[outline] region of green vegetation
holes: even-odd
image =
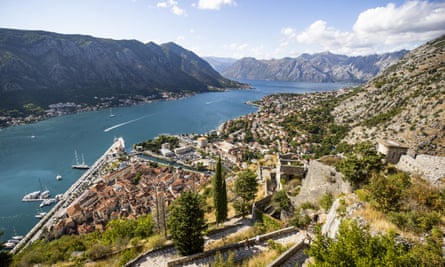
[[[173,204],[168,221],[168,228],[176,248],[180,255],[189,255],[203,251],[204,245],[203,231],[207,228],[204,217],[204,211],[202,208],[202,199],[198,194],[191,192],[183,192],[179,198],[177,198]]]
[[[154,225],[151,215],[143,215],[138,218],[138,220],[118,219],[110,221],[107,225],[107,231],[103,232],[102,238],[106,244],[111,244],[115,243],[122,242],[122,240],[129,240],[135,237],[142,238],[150,237],[153,233]]]
[[[370,199],[370,203],[379,210],[385,213],[390,221],[397,225],[400,229],[418,234],[427,232],[432,230],[434,226],[441,224],[441,216],[445,211],[445,189],[440,190],[424,181],[419,178],[410,178],[407,174],[399,172],[386,177],[381,174],[376,174],[371,178],[370,182],[365,188]]]
[[[318,144],[312,147],[312,152],[315,158],[318,158],[322,156],[332,154],[335,152],[336,146],[346,135],[349,130],[348,126],[344,125],[339,125],[334,123],[334,118],[331,114],[331,112],[339,100],[332,97],[324,101],[321,101],[315,108],[302,111],[302,112],[293,114],[285,117],[284,122],[281,124],[289,134],[291,136],[306,134],[309,136],[308,142]]]
[[[224,222],[227,218],[227,211],[228,213],[227,204],[227,194],[226,183],[222,173],[221,159],[222,158],[218,157],[215,174],[213,178],[212,184],[215,213],[216,221],[217,224]]]
[[[320,204],[321,208],[322,208],[327,212],[329,210],[333,203],[334,199],[331,193],[327,192],[322,196],[320,200]]]
[[[219,251],[217,251],[215,256],[215,260],[209,265],[212,267],[231,267],[236,266],[235,263],[234,259],[235,255],[234,252],[230,252],[227,257],[228,258],[224,258]]]
[[[70,262],[77,266],[83,265],[86,261],[93,261],[111,257],[114,254],[122,264],[132,258],[132,255],[137,255],[146,245],[143,241],[144,238],[153,238],[153,223],[150,215],[144,215],[135,220],[125,219],[120,219],[111,221],[107,224],[106,229],[102,234],[96,231],[88,234],[78,236],[74,235],[65,235],[60,238],[51,241],[43,240],[39,240],[22,250],[20,254],[14,255],[11,266],[53,265],[60,265],[61,262]],[[153,248],[153,246],[160,246],[160,241],[152,244],[148,244],[148,248]]]
[[[366,184],[369,180],[372,174],[373,173],[378,172],[382,169],[384,164],[382,163],[383,156],[377,152],[375,146],[370,143],[361,143],[356,145],[351,152],[346,154],[346,158],[336,163],[336,168],[344,175],[344,179],[349,182],[354,186],[357,186],[361,184]]]
[[[248,170],[240,173],[238,179],[235,180],[235,192],[240,199],[234,201],[233,205],[236,211],[244,217],[244,216],[248,214],[252,206],[252,202],[255,198],[257,191],[257,187],[258,185],[256,179],[257,175],[252,171]]]
[[[382,113],[380,113],[364,121],[364,125],[368,127],[373,127],[386,122],[390,120],[397,115],[402,111],[402,108],[398,107],[400,108],[394,108],[386,112]]]
[[[147,141],[136,144],[135,146],[141,146],[146,150],[157,152],[160,148],[161,149],[162,144],[167,143],[169,143],[171,148],[177,148],[179,145],[179,140],[177,137],[173,136],[163,135],[159,135],[153,140],[147,140]]]
[[[396,241],[396,236],[392,233],[384,235],[371,235],[368,228],[361,226],[355,221],[344,220],[340,225],[338,233],[335,240],[319,233],[317,235],[317,239],[312,242],[310,249],[306,252],[316,260],[313,266],[443,266],[445,262],[442,256],[442,234],[439,229],[434,229],[431,235],[427,237],[426,244],[404,244]]]
[[[292,204],[289,198],[284,190],[280,190],[280,191],[275,192],[272,197],[272,204],[277,212],[285,211],[289,211],[291,209],[292,205]]]

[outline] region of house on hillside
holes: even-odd
[[[389,163],[395,164],[399,161],[401,156],[406,154],[408,150],[408,147],[400,145],[400,144],[394,141],[388,140],[378,140],[377,151],[385,155],[386,156],[385,160]]]

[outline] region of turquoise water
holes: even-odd
[[[143,105],[119,108],[113,108],[113,113],[117,116],[110,118],[108,109],[54,118],[29,125],[18,126],[0,130],[0,230],[4,232],[1,240],[9,239],[14,234],[26,234],[38,220],[33,216],[40,211],[39,202],[21,202],[22,197],[26,193],[47,188],[51,191],[52,195],[62,193],[82,174],[81,170],[70,169],[74,158],[74,151],[84,155],[87,164],[92,164],[112,143],[114,137],[124,137],[128,151],[133,144],[147,139],[151,139],[162,133],[176,134],[185,133],[204,133],[217,128],[222,122],[256,111],[256,107],[245,104],[246,101],[259,100],[265,95],[288,92],[297,93],[332,90],[349,86],[351,84],[331,83],[308,83],[257,81],[247,81],[255,88],[251,90],[233,90],[222,92],[206,93],[175,101],[157,102]],[[56,175],[62,175],[62,181],[56,181]]]

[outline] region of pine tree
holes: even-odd
[[[220,223],[227,219],[227,193],[225,180],[222,174],[221,159],[219,156],[216,167],[215,175],[213,179],[213,195],[214,205],[215,211],[216,223]]]
[[[204,211],[201,206],[201,199],[198,194],[191,192],[183,192],[179,198],[175,200],[174,204],[168,219],[168,227],[176,248],[180,255],[189,255],[203,251],[204,247],[203,231],[207,228],[204,217]]]

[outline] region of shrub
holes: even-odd
[[[332,194],[328,192],[324,194],[320,200],[320,206],[326,211],[328,211],[332,205],[334,200]]]

